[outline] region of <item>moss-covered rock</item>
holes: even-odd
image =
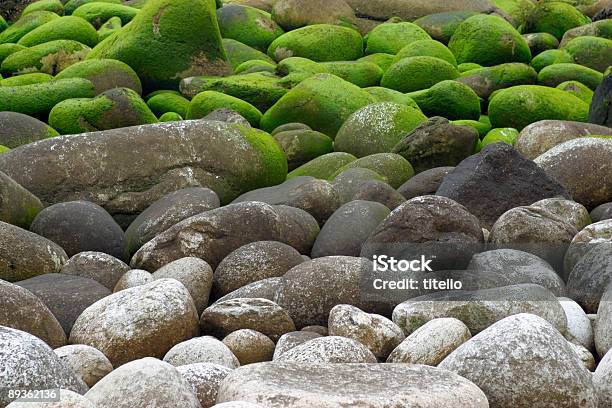
[[[98,32],[98,41],[100,42],[104,40],[112,35],[121,29],[123,25],[120,17],[112,17],[98,29],[97,34]]]
[[[486,122],[482,121],[482,115],[480,120],[476,121],[474,120],[457,120],[449,122],[454,125],[461,126],[467,126],[472,128],[477,131],[481,138],[485,137],[492,128],[491,124]],[[476,141],[479,142],[480,140]]]
[[[369,87],[363,89],[373,96],[379,102],[391,102],[411,107],[415,109],[420,110],[420,109],[416,103],[412,98],[405,94],[394,90],[382,87]]]
[[[319,64],[326,69],[326,71],[362,88],[374,86],[378,85],[383,75],[382,69],[377,65],[371,62],[349,61],[341,61],[337,62],[327,62]]]
[[[581,99],[585,102],[589,104],[591,103],[594,93],[589,87],[577,81],[567,81],[557,85],[556,88],[570,93],[577,97]]]
[[[588,24],[577,27],[570,30],[566,31],[561,41],[560,46],[564,47],[567,43],[575,38],[583,36],[591,36],[604,38],[612,40],[612,19],[604,19]]]
[[[159,122],[167,122],[182,121],[183,117],[179,114],[175,112],[167,112],[165,113],[159,117]]]
[[[5,146],[1,145],[0,146],[0,154],[2,154],[10,151],[11,149]]]
[[[525,34],[521,37],[523,37],[527,43],[531,51],[532,57],[534,57],[539,54],[547,50],[556,49],[559,47],[559,43],[558,39],[551,34],[547,33],[531,33],[529,34]]]
[[[120,61],[108,59],[94,59],[79,62],[65,69],[56,76],[56,79],[79,78],[84,78],[89,80],[95,85],[96,95],[108,90],[120,87],[129,88],[140,94],[142,93],[142,86],[139,78],[132,68]]]
[[[537,0],[491,0],[491,2],[502,11],[506,13],[513,26],[518,27],[524,23],[531,12],[535,9]]]
[[[426,39],[431,39],[428,33],[417,25],[409,22],[401,22],[399,23],[385,23],[378,26],[368,33],[366,40],[366,54],[383,53],[396,54],[405,46],[415,41]]]
[[[489,106],[489,117],[493,126],[497,128],[510,127],[520,130],[532,123],[542,120],[564,120],[586,122],[588,117],[589,105],[579,98],[561,90],[535,85],[522,85],[499,91],[491,100]]]
[[[465,20],[479,13],[471,11],[447,11],[445,12],[435,13],[420,18],[414,21],[414,24],[418,25],[430,35],[430,37],[447,45],[458,26]]]
[[[37,11],[22,17],[9,27],[0,33],[0,44],[7,43],[16,43],[25,35],[29,32],[42,25],[60,17],[56,14],[48,11]]]
[[[209,76],[186,78],[180,82],[180,87],[181,93],[190,99],[201,92],[210,90],[219,92],[230,95],[247,102],[258,108],[261,112],[268,109],[272,106],[288,92],[288,89],[282,85],[280,78],[272,74],[261,72],[256,73],[223,77]]]
[[[535,70],[528,65],[520,63],[507,63],[485,68],[465,72],[458,81],[467,85],[474,90],[479,97],[484,99],[488,99],[492,93],[498,90],[519,85],[529,85],[537,83],[537,74]]]
[[[306,163],[292,171],[287,175],[287,179],[304,176],[309,176],[327,180],[332,179],[339,169],[350,163],[358,159],[349,153],[339,152],[334,152],[323,155]]]
[[[20,146],[59,135],[59,133],[45,123],[33,117],[21,113],[13,112],[0,112],[0,122],[2,125],[0,128],[0,144],[9,148],[16,148]]]
[[[284,30],[273,20],[270,14],[256,8],[240,5],[230,4],[217,9],[217,16],[222,37],[236,40],[259,50],[266,52],[270,44],[278,37],[284,34]]]
[[[74,134],[148,124],[157,123],[157,118],[136,92],[127,88],[116,88],[105,92],[93,98],[83,98],[69,99],[61,102],[52,109],[49,115],[49,124],[61,134]]]
[[[530,65],[538,72],[547,66],[559,63],[574,63],[573,58],[564,50],[559,49],[555,50],[548,50],[543,52],[538,55],[532,60]]]
[[[169,93],[160,93],[151,97],[147,100],[147,104],[153,113],[158,116],[161,116],[166,113],[170,112],[174,112],[183,117],[187,117],[187,113],[190,103],[190,101],[182,96],[177,94],[168,92]]]
[[[19,86],[35,84],[48,82],[54,79],[51,75],[43,73],[31,73],[27,74],[15,76],[2,80],[0,80],[0,86]]]
[[[402,92],[406,93],[429,88],[439,82],[445,80],[450,80],[458,78],[460,74],[454,66],[447,62],[438,58],[426,56],[405,58],[393,64],[385,73],[381,82],[382,86]]]
[[[273,137],[281,147],[285,153],[290,171],[316,158],[333,151],[333,142],[331,138],[319,132],[307,129],[299,129],[297,130],[292,130],[276,133]]]
[[[501,142],[514,146],[519,135],[518,129],[510,128],[495,128],[488,132],[486,136],[482,140],[481,148],[486,146],[490,144]]]
[[[255,107],[249,103],[235,97],[214,91],[206,91],[196,95],[191,101],[187,110],[186,119],[197,119],[202,118],[214,111],[221,108],[228,108],[238,113],[250,122],[252,126],[257,127],[261,121],[262,113]]]
[[[411,107],[390,102],[381,102],[368,105],[354,112],[344,123],[336,135],[334,146],[334,150],[350,153],[357,157],[363,157],[378,153],[390,152],[403,136],[428,118],[420,111]]]
[[[264,61],[260,60],[251,60],[244,62],[235,68],[234,73],[237,74],[245,74],[259,72],[276,73],[277,65],[271,62]]]
[[[457,66],[458,71],[462,74],[470,71],[485,68],[479,64],[473,63],[462,63]]]
[[[597,88],[603,79],[603,74],[599,72],[584,66],[576,64],[563,63],[561,64],[554,64],[546,67],[541,70],[538,75],[538,84],[553,87],[567,81],[579,81],[593,90]]]
[[[96,2],[118,4],[122,4],[122,0],[70,0],[64,3],[64,11],[66,15],[70,15],[77,9],[84,4]]]
[[[393,61],[393,64],[404,58],[420,56],[426,56],[435,57],[446,61],[457,68],[457,62],[452,52],[441,42],[429,39],[427,40],[421,40],[415,41],[404,47],[398,52]]]
[[[246,61],[257,60],[273,63],[273,60],[266,54],[254,48],[233,39],[223,39],[222,42],[224,48],[228,59],[234,69]]]
[[[467,19],[461,23],[453,35],[449,43],[449,48],[455,56],[458,63],[473,62],[485,66],[489,66],[512,62],[521,62],[528,63],[531,59],[531,52],[526,41],[511,24],[499,17],[491,15],[477,15]]]
[[[0,15],[0,33],[2,33],[7,27],[8,29],[8,24],[4,18]]]
[[[375,64],[379,66],[382,70],[384,72],[393,64],[395,57],[394,55],[385,53],[377,53],[373,54],[370,54],[363,57],[358,60],[364,62],[370,62]]]
[[[145,90],[176,88],[182,78],[200,75],[220,75],[229,73],[231,69],[228,62],[223,48],[216,18],[216,8],[213,0],[150,0],[130,23],[95,47],[89,55],[88,59],[116,59],[124,62],[134,69],[140,78]]]
[[[127,6],[120,4],[101,2],[93,2],[80,5],[71,15],[80,17],[91,23],[94,27],[99,28],[112,17],[119,17],[121,20],[123,25],[125,25],[132,21],[139,11],[137,8]]]
[[[274,2],[274,6],[272,10],[272,18],[287,30],[292,30],[309,25],[318,24],[331,24],[352,27],[357,24],[357,19],[353,10],[344,0],[280,0]]]
[[[22,50],[26,49],[26,47],[16,44],[10,43],[6,43],[4,44],[0,44],[0,64],[10,55]]]
[[[39,72],[47,73],[51,75],[56,75],[64,69],[84,59],[91,50],[90,48],[78,42],[71,40],[55,40],[32,47],[12,54],[3,60],[0,70],[3,74],[12,75],[24,73]]]
[[[268,48],[268,55],[277,61],[287,58],[295,56],[307,58],[317,62],[334,61],[350,61],[355,60],[363,56],[363,39],[360,34],[356,30],[349,28],[335,25],[323,24],[318,24],[301,28],[285,33],[273,41]]]
[[[457,81],[447,80],[438,83],[426,90],[419,91],[408,94],[417,104],[424,114],[428,116],[441,116],[451,120],[467,119],[468,120],[478,120],[481,113],[479,97],[470,87]]]
[[[89,23],[80,17],[70,16],[65,16],[53,20],[31,31],[20,39],[18,44],[29,47],[55,40],[74,40],[91,47],[95,46],[98,42],[98,34],[95,28]]]
[[[345,165],[337,170],[330,179],[332,179],[348,169],[353,168],[363,168],[371,170],[379,174],[387,179],[389,185],[396,189],[415,174],[412,165],[403,157],[394,153],[379,153],[360,158]]]
[[[527,18],[525,24],[524,30],[527,32],[546,32],[554,35],[557,39],[561,40],[565,32],[573,28],[587,24],[592,21],[571,5],[563,2],[556,2],[540,2]]]
[[[575,63],[594,69],[601,72],[605,71],[610,66],[612,66],[612,40],[604,38],[589,36],[581,36],[567,42],[563,48],[573,59]]]
[[[64,6],[60,0],[40,0],[32,3],[27,6],[23,11],[21,15],[22,17],[33,12],[40,11],[49,11],[55,13],[59,15],[64,15]]]
[[[334,138],[337,132],[348,117],[354,112],[362,107],[375,102],[375,98],[355,85],[329,74],[319,74],[305,80],[290,91],[265,113],[261,122],[261,129],[271,131],[282,124],[296,122],[307,124],[312,128]]]
[[[72,98],[87,98],[95,96],[94,86],[89,80],[78,78],[50,81],[45,83],[14,87],[0,87],[0,111],[9,111],[22,113],[33,116],[44,116],[58,103],[64,100]]]

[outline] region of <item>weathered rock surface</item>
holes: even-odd
[[[196,363],[192,364],[176,367],[177,370],[186,381],[190,384],[203,408],[208,408],[214,406],[216,402],[219,387],[222,381],[233,370],[221,365],[210,363]]]
[[[164,357],[164,361],[178,367],[198,363],[212,363],[233,369],[240,365],[238,360],[228,347],[220,341],[211,336],[204,336],[191,339],[180,343],[171,348]]]
[[[0,221],[2,221],[23,228],[28,228],[35,217],[43,208],[40,200],[5,174],[0,171]]]
[[[62,362],[69,367],[86,383],[88,387],[92,387],[105,376],[113,370],[113,366],[103,353],[93,347],[84,345],[67,345],[54,350],[55,354],[59,357]]]
[[[99,252],[86,251],[75,255],[66,262],[60,271],[63,274],[79,276],[95,280],[107,288],[112,291],[120,278],[131,268],[122,261],[107,254]]]

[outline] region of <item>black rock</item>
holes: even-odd
[[[426,195],[434,195],[438,189],[446,175],[453,171],[455,167],[437,167],[422,172],[414,176],[398,188],[398,192],[404,196],[407,200],[416,197]]]
[[[612,127],[612,74],[608,74],[597,88],[591,102],[588,121],[591,123]]]

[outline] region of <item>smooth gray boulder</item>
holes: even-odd
[[[0,171],[0,221],[15,225],[23,228],[28,229],[32,221],[43,208],[43,206],[39,199],[4,173]]]
[[[384,21],[394,17],[399,17],[407,21],[412,21],[424,16],[440,12],[466,10],[484,13],[489,13],[498,9],[488,0],[346,0],[349,5],[354,9],[356,16],[365,17],[371,19]]]

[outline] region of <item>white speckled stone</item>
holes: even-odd
[[[212,363],[221,365],[232,369],[238,367],[240,364],[237,358],[225,344],[212,336],[203,336],[182,342],[172,347],[164,357],[164,361],[175,366],[187,365],[197,363]]]

